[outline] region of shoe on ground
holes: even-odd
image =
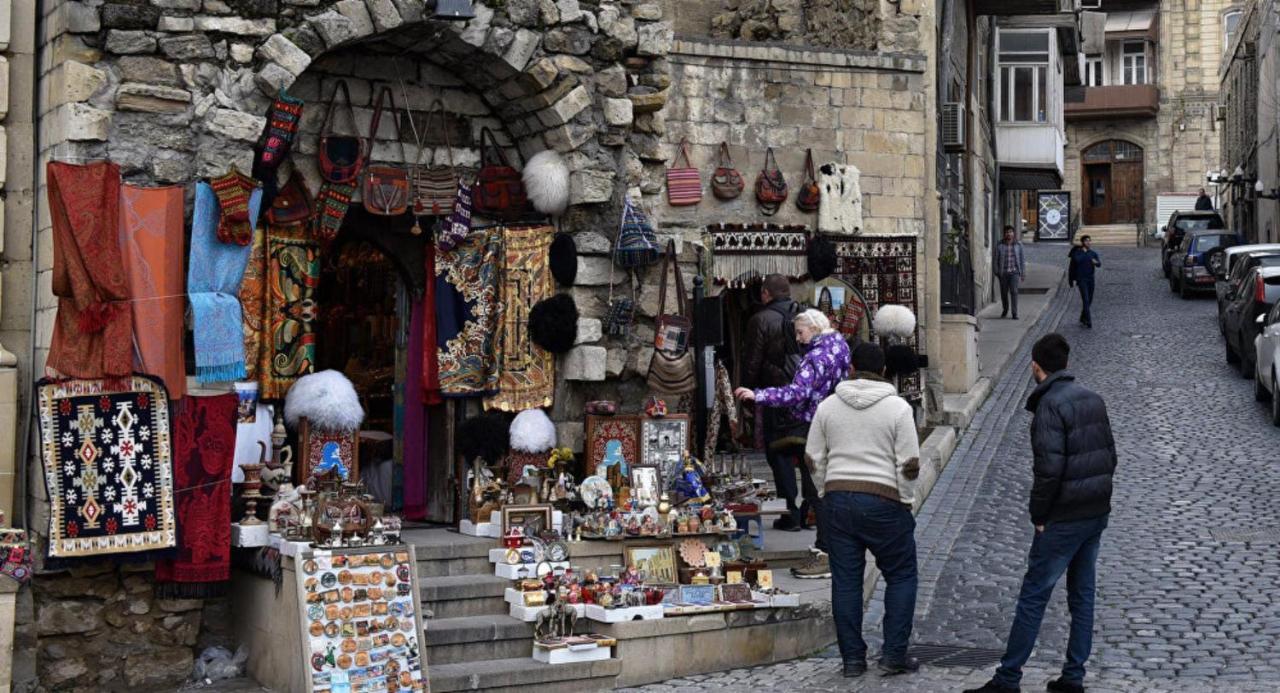
[[[829,579],[831,575],[828,556],[825,554],[816,554],[809,559],[804,565],[791,569],[792,576],[799,579]]]
[[[1020,693],[1020,688],[1001,685],[994,681],[989,681],[981,687],[972,689],[967,689],[962,693]]]
[[[920,666],[918,659],[907,657],[906,659],[898,662],[888,662],[887,660],[881,659],[878,664],[883,676],[891,676],[909,673],[913,673],[919,670]]]
[[[862,676],[867,672],[868,668],[865,661],[852,661],[843,663],[843,678],[856,678]]]
[[[1012,319],[1017,320],[1019,319],[1019,316],[1015,313],[1012,317]]]
[[[1084,693],[1085,689],[1083,685],[1069,682],[1060,677],[1059,678],[1049,681],[1045,690],[1055,693]]]
[[[1000,317],[1003,318],[1007,317],[1009,311],[1005,310],[1001,313]]]
[[[802,530],[800,528],[795,522],[793,518],[787,515],[785,515],[775,520],[772,525],[775,530],[793,532],[798,532]]]

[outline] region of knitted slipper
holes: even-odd
[[[248,245],[252,240],[252,228],[249,222],[249,199],[254,189],[260,184],[256,181],[233,168],[225,175],[209,182],[218,199],[221,213],[217,233],[218,240],[223,243],[242,245]]]

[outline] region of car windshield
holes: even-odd
[[[1226,228],[1223,220],[1217,215],[1205,217],[1188,217],[1180,218],[1175,221],[1175,227],[1181,231],[1191,231],[1221,229]]]
[[[1211,249],[1215,247],[1226,247],[1237,244],[1234,235],[1226,234],[1220,235],[1214,234],[1212,235],[1203,235],[1195,237],[1191,249],[1192,252],[1203,252]]]

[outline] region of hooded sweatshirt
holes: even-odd
[[[820,496],[832,491],[847,491],[874,494],[909,505],[915,502],[915,481],[919,473],[919,442],[911,406],[898,395],[894,386],[878,376],[859,372],[853,380],[841,381],[833,395],[820,403],[809,431],[806,454],[813,468],[813,479]]]

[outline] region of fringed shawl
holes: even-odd
[[[192,309],[197,381],[202,383],[234,380],[246,377],[244,339],[239,291],[252,246],[221,243],[216,239],[220,213],[217,199],[209,184],[200,181],[197,185],[192,225],[188,294]],[[262,195],[260,188],[254,191],[250,199],[250,225],[255,229]]]

